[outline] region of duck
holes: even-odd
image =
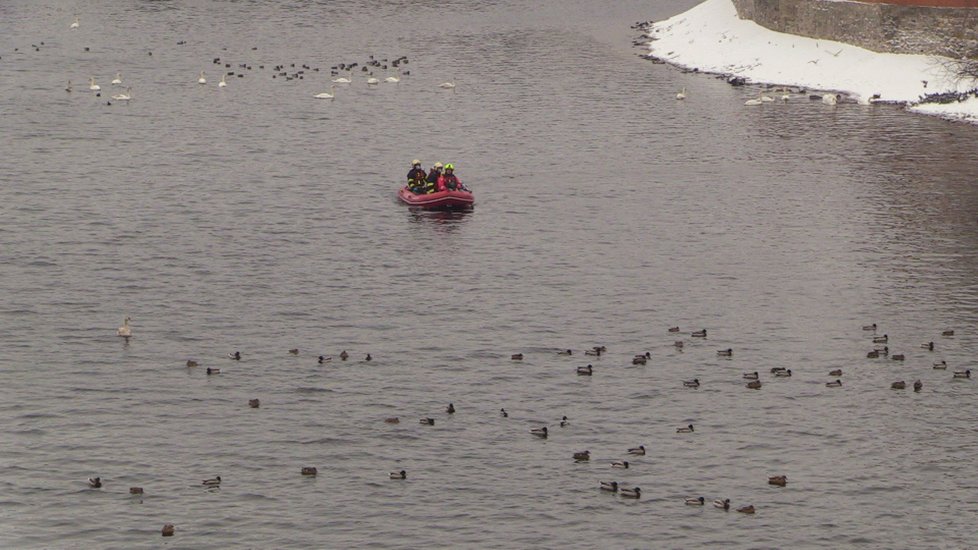
[[[753,505],[749,505],[738,508],[737,511],[738,512],[746,514],[753,514],[755,513],[755,509]]]
[[[692,506],[703,506],[705,503],[705,498],[701,496],[699,497],[687,497],[685,500],[685,505]]]
[[[511,360],[517,361],[521,361],[524,357],[522,353],[517,353],[512,355],[511,356]]]
[[[372,357],[370,353],[367,353],[364,359],[364,361],[368,362],[372,361]]]
[[[314,95],[313,97],[319,99],[328,99],[333,100],[335,97],[335,85],[330,85],[330,92],[322,92]]]
[[[627,451],[628,454],[641,456],[646,454],[646,450],[643,444],[639,446],[634,448],[629,448]]]
[[[743,379],[750,380],[757,380],[759,379],[759,375],[757,371],[750,373],[744,373],[743,375]]]
[[[619,487],[618,482],[614,481],[601,481],[599,486],[602,491],[617,492]]]
[[[692,332],[691,335],[693,337],[697,337],[706,338],[707,336],[707,330],[705,329],[700,329],[702,330]]]
[[[684,86],[681,91],[676,94],[676,99],[678,100],[682,100],[686,99],[686,89]]]
[[[126,92],[112,95],[111,98],[118,101],[129,101],[132,99],[131,92],[131,87],[127,87]]]
[[[229,352],[228,354],[228,358],[234,360],[239,360],[241,359],[241,355],[239,351],[234,351],[236,352]]]
[[[880,352],[876,350],[874,350],[867,353],[867,358],[871,358],[876,359],[874,358],[879,358],[880,354]]]
[[[888,336],[889,335],[885,334],[882,336],[878,336],[873,338],[873,343],[887,343],[888,341]]]
[[[752,380],[747,383],[746,386],[749,389],[761,389],[762,385],[761,381],[757,380]]]
[[[220,368],[214,368],[208,367],[206,370],[206,374],[209,375],[214,375],[221,374],[221,372]]]
[[[450,402],[446,408],[446,413],[450,414],[454,414],[456,411],[454,405]]]
[[[390,424],[399,424],[400,422],[399,417],[389,417],[384,420],[385,423]]]
[[[207,82],[204,71],[201,71],[197,80],[198,85],[199,84],[206,84]]]
[[[573,352],[572,351],[571,349],[566,349],[568,350],[559,351],[558,350],[557,355],[567,356],[571,356]]]
[[[122,83],[121,76],[121,72],[117,72],[115,77],[111,82],[112,85],[121,85]]]
[[[323,364],[331,361],[331,357],[327,357],[319,354],[318,358],[318,362],[319,364]]]
[[[944,330],[941,335],[947,337],[954,336],[955,332],[954,330]]]
[[[920,392],[923,386],[922,382],[919,379],[914,382],[913,387],[914,392]]]
[[[175,531],[175,526],[172,524],[165,524],[162,529],[162,536],[166,537],[173,536]]]
[[[615,469],[628,469],[629,465],[628,461],[616,461],[611,463],[611,467]]]
[[[226,75],[222,75],[221,78],[220,82],[218,83],[218,87],[223,88],[227,86],[226,79]]]
[[[718,356],[731,357],[732,357],[732,348],[729,348],[725,350],[718,350],[717,353]]]
[[[593,373],[593,368],[590,364],[585,367],[577,367],[576,372],[578,375],[582,375],[591,376]]]
[[[683,381],[683,386],[687,388],[697,388],[701,385],[698,379],[699,378],[687,381]]]
[[[891,389],[894,389],[901,390],[906,388],[906,384],[905,381],[896,381],[898,382],[893,382],[891,385]]]
[[[132,331],[129,325],[131,318],[127,316],[125,317],[123,325],[117,329],[117,335],[124,338],[129,339],[132,335]]]
[[[344,361],[348,359],[349,355],[346,350],[343,350],[340,355],[341,360],[345,360]]]
[[[946,361],[943,360],[938,362],[933,363],[933,369],[940,370],[945,370],[947,367]]]
[[[503,408],[501,408],[500,411],[500,416],[505,418],[508,417],[508,412]]]
[[[72,85],[71,80],[68,80],[67,85],[65,89],[66,92],[71,93],[72,91]]]
[[[198,362],[194,360],[187,360],[186,363],[186,367],[191,368],[196,367],[198,366]]]
[[[435,421],[433,418],[425,417],[424,417],[419,420],[420,425],[434,425]]]
[[[404,470],[399,470],[401,471],[390,472],[389,474],[389,478],[393,480],[402,480],[406,479],[406,471]]]
[[[584,461],[589,461],[590,458],[590,454],[588,450],[583,450],[585,451],[574,452],[573,455],[574,460],[579,462]]]
[[[768,482],[769,484],[783,487],[786,486],[787,481],[787,477],[784,475],[775,476],[769,477]]]
[[[566,427],[569,423],[567,416],[563,416],[560,423],[560,427]]]
[[[301,475],[308,476],[315,476],[319,473],[316,467],[302,467],[300,471]]]
[[[76,16],[74,20],[69,26],[70,29],[76,29],[80,27],[80,22],[78,17]]]
[[[533,435],[542,438],[548,438],[548,429],[545,425],[544,427],[531,429],[530,432]]]
[[[643,365],[647,364],[648,357],[645,356],[647,355],[636,355],[632,360],[632,364],[635,365]]]
[[[895,354],[891,356],[891,359],[897,361],[901,361],[905,360],[905,355],[903,354]]]
[[[144,494],[144,489],[141,487],[130,487],[129,489],[129,493],[133,495],[140,495]]]
[[[260,400],[256,398],[254,399],[250,399],[249,402],[249,407],[252,408],[259,408],[260,406]]]
[[[89,478],[88,482],[90,487],[93,488],[101,488],[102,486],[101,478],[99,477],[95,477],[93,478]]]
[[[218,487],[221,483],[221,477],[219,476],[214,477],[216,478],[206,479],[202,481],[202,485],[210,487]]]
[[[676,333],[680,332],[680,327],[678,326],[673,326],[675,327],[670,327],[668,330],[668,332],[672,333]]]
[[[837,369],[830,371],[829,376],[831,376],[838,377],[843,375],[843,371],[840,369]]]
[[[869,325],[864,325],[861,330],[868,331],[873,331],[877,330],[877,323],[873,323]]]
[[[684,342],[682,341],[674,341],[674,342],[673,346],[681,350],[684,348]]]
[[[953,378],[962,379],[970,379],[970,369],[963,371],[955,371],[953,374]]]
[[[619,495],[624,498],[631,498],[638,499],[641,495],[641,488],[637,486],[631,489],[625,488],[620,488]]]
[[[585,355],[590,356],[600,356],[602,352],[600,349],[592,349],[590,350],[585,350]]]
[[[716,499],[713,503],[714,507],[725,510],[729,510],[730,504],[730,499]]]
[[[889,350],[888,346],[884,345],[882,346],[878,346],[874,347],[874,351],[877,351],[880,355],[885,357],[889,355]]]
[[[776,374],[776,373],[785,371],[787,369],[784,367],[773,367],[769,370],[771,374]]]
[[[689,426],[684,427],[680,427],[676,429],[676,433],[693,433],[694,431],[694,426],[691,424],[687,425]]]
[[[839,387],[843,386],[841,380],[836,379],[838,380],[828,382],[826,383],[826,387]]]
[[[934,351],[934,342],[933,341],[923,344],[921,344],[921,348],[926,349],[929,351]]]
[[[775,377],[791,377],[793,372],[789,369],[788,369],[786,370],[779,371],[775,373]]]

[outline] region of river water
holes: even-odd
[[[0,4],[0,376],[0,548],[136,548],[563,547],[974,547],[977,382],[952,379],[952,371],[975,367],[978,254],[976,128],[903,112],[893,106],[825,105],[804,100],[744,109],[757,90],[642,60],[633,23],[678,14],[694,2],[552,0],[260,2],[67,2],[14,0]],[[453,163],[478,200],[474,212],[452,215],[411,212],[394,200],[412,158]],[[352,85],[337,85],[333,102],[311,97],[330,88],[330,66],[371,60],[408,56],[401,83],[368,87],[358,65]],[[599,480],[642,488],[638,501],[598,491]],[[905,361],[865,358],[880,334]],[[714,498],[757,507],[753,516],[712,508]],[[762,389],[746,390],[742,372],[761,372]],[[891,382],[919,380],[923,391],[890,390]],[[115,333],[125,316],[133,317],[129,343]],[[842,388],[824,387],[836,367],[844,370]],[[684,506],[684,498],[703,495],[707,507]],[[784,489],[766,483],[778,473],[789,476]],[[177,526],[173,539],[159,537],[164,522]],[[547,425],[550,438],[535,439],[528,430]],[[601,358],[582,355],[594,345],[608,346]],[[772,367],[791,368],[791,378],[772,378]],[[102,87],[101,98],[86,90],[91,75]],[[588,449],[592,460],[575,464],[572,453]],[[631,356],[649,351],[647,365],[631,365]],[[298,474],[305,465],[319,468],[315,479]],[[649,450],[645,457],[624,454],[638,444]],[[131,102],[111,100],[130,85]],[[199,483],[219,474],[219,490]],[[591,362],[594,376],[574,375]],[[124,86],[108,83],[119,70]]]

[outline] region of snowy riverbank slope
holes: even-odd
[[[947,68],[948,58],[933,56],[878,53],[844,43],[819,40],[771,31],[751,21],[739,19],[731,0],[708,0],[687,11],[650,27],[651,55],[676,65],[708,72],[741,76],[751,82],[803,87],[809,89],[842,92],[863,103],[871,101],[877,94],[880,101],[906,102],[912,110],[978,124],[978,98],[971,94],[966,101],[941,104],[919,102],[922,96],[939,92],[964,92],[976,88],[976,81],[957,79]]]

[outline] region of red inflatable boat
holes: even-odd
[[[469,209],[473,208],[474,202],[474,197],[472,193],[468,191],[456,190],[450,190],[442,191],[430,194],[414,194],[405,187],[399,190],[398,195],[398,199],[410,206],[428,210],[456,210]]]

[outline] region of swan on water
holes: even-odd
[[[680,92],[676,94],[676,99],[678,100],[682,100],[686,99],[686,89],[684,86]]]
[[[111,96],[112,99],[122,101],[127,101],[131,100],[131,87],[127,87],[126,92],[117,94]]]
[[[124,324],[117,329],[117,335],[120,337],[128,338],[132,336],[132,332],[129,326],[129,322],[131,321],[131,318],[127,316],[124,320]]]
[[[122,73],[118,72],[117,73],[115,77],[111,82],[112,85],[122,85],[121,74]]]
[[[206,84],[207,81],[205,77],[205,73],[206,72],[202,71],[199,73],[199,77],[196,81],[200,84]]]
[[[313,97],[319,99],[328,99],[333,100],[335,97],[335,85],[330,85],[330,92],[322,92],[314,95]]]
[[[94,91],[100,91],[101,87],[96,83],[96,81],[95,77],[90,77],[90,83],[89,90]]]
[[[227,86],[226,79],[226,75],[222,75],[221,80],[218,85],[218,86],[222,88]]]

